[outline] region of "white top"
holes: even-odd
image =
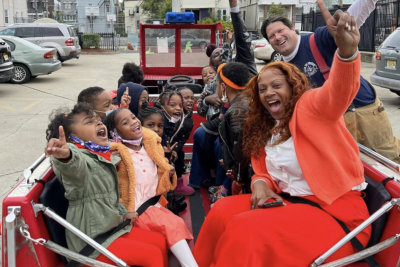
[[[284,192],[288,193],[293,196],[302,196],[313,195],[311,190],[304,177],[298,162],[294,147],[294,145],[292,137],[280,144],[271,146],[277,136],[273,136],[265,148],[266,154],[266,164],[268,172],[273,180],[277,183],[278,187]]]
[[[265,147],[266,155],[266,164],[268,172],[273,180],[277,183],[278,187],[283,191],[293,196],[301,196],[314,195],[305,179],[298,162],[292,137],[282,143],[276,145],[272,145],[278,137],[278,135],[274,135]],[[365,189],[368,183],[364,182],[363,183],[352,188],[352,190],[360,191]]]

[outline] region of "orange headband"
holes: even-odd
[[[221,78],[224,83],[230,87],[234,89],[241,90],[245,89],[245,86],[239,86],[233,82],[223,75],[222,70],[222,69],[226,64],[227,63],[223,63],[219,65],[217,72]]]

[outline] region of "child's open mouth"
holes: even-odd
[[[99,137],[107,139],[108,135],[107,137],[107,132],[106,128],[103,127],[101,128],[97,131],[97,136],[99,136]]]
[[[135,134],[139,134],[143,131],[141,131],[141,127],[140,124],[137,126],[132,128],[132,132]]]
[[[181,116],[182,115],[181,112],[176,112],[174,113],[173,113],[172,117],[179,119]]]

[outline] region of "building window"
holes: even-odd
[[[140,27],[140,22],[138,19],[136,22],[136,30],[139,31]]]
[[[302,17],[303,9],[302,7],[296,7],[296,22],[300,22],[302,21]]]
[[[223,10],[222,11],[222,20],[226,21],[227,19],[227,10],[225,9]]]
[[[136,9],[136,13],[139,13],[140,9],[140,8],[137,4]]]
[[[110,11],[110,6],[108,3],[105,7],[106,9],[106,13],[109,13]]]
[[[9,22],[9,17],[8,19],[9,16],[8,11],[6,8],[4,11],[4,15],[5,23],[8,24]]]

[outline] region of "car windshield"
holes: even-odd
[[[395,31],[387,37],[387,38],[382,44],[381,48],[400,48],[400,29],[398,29]]]

